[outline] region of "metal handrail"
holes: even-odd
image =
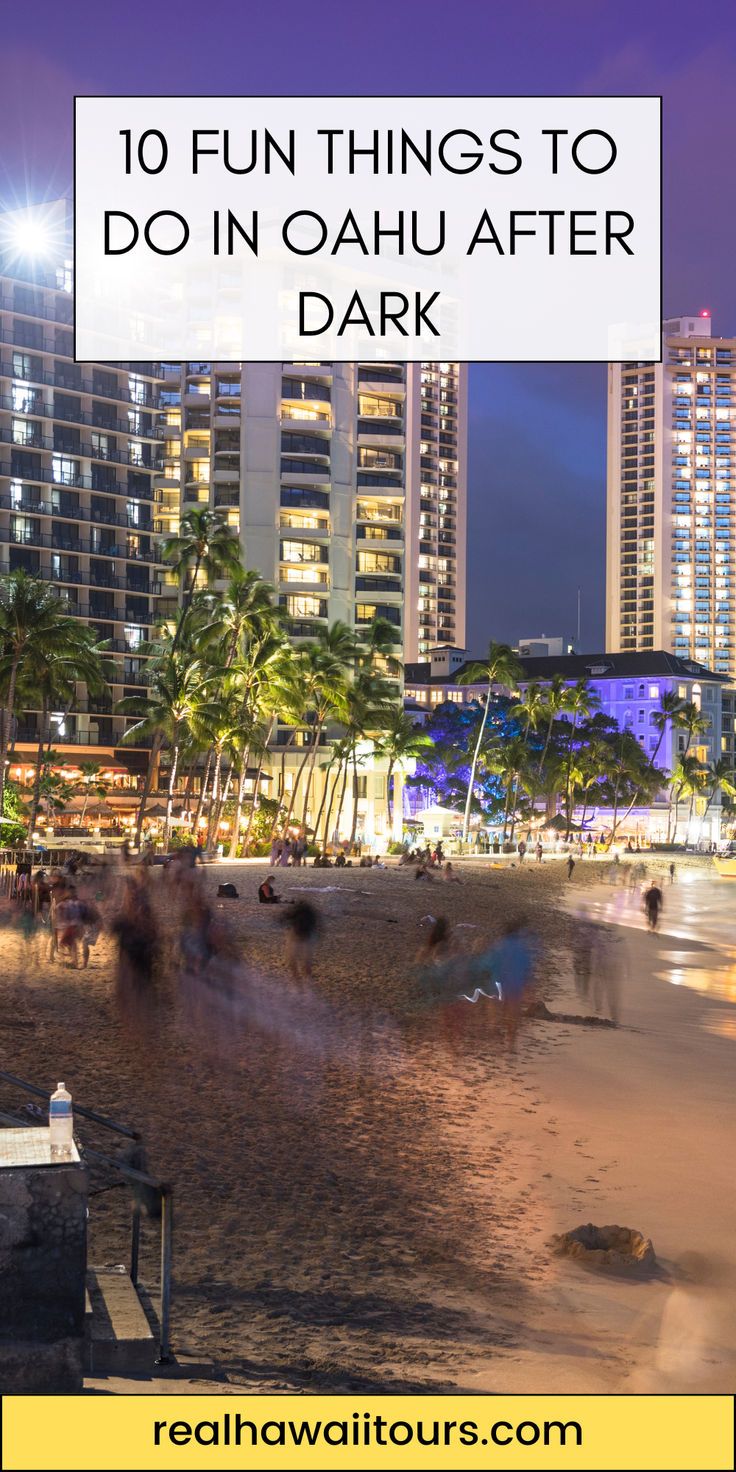
[[[157,1193],[160,1211],[161,1231],[161,1264],[158,1365],[169,1363],[172,1358],[170,1339],[171,1275],[173,1248],[173,1192],[171,1187],[125,1161],[108,1156],[85,1145],[84,1149],[87,1156],[110,1166],[135,1185],[144,1186]],[[142,1154],[142,1137],[139,1131],[130,1128],[75,1102],[73,1108],[75,1113],[133,1141]],[[130,1278],[133,1285],[137,1289],[142,1208],[140,1199],[135,1197],[132,1217]],[[48,1091],[0,1069],[0,1080],[10,1083],[39,1098],[48,1099]],[[19,1128],[18,1118],[0,1110],[0,1118]]]

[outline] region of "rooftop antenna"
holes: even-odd
[[[578,586],[577,595],[577,622],[576,645],[576,653],[580,653],[581,631],[581,588]]]

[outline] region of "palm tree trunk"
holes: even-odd
[[[507,833],[506,833],[509,809],[510,787],[510,783],[506,785],[503,817],[502,840],[502,844],[506,842]]]
[[[218,840],[218,835],[223,812],[229,797],[230,788],[232,784],[233,770],[232,765],[228,771],[224,784],[222,783],[215,816],[213,840],[213,849],[217,846]]]
[[[233,823],[233,830],[230,843],[229,856],[232,860],[236,858],[239,839],[240,825],[245,792],[245,786],[247,779],[247,770],[250,747],[243,755],[240,771],[238,785],[235,811]]]
[[[511,809],[511,824],[509,836],[509,841],[513,844],[516,821],[517,796],[518,790],[518,775],[514,777],[512,792]]]
[[[339,831],[346,791],[350,760],[349,756],[346,756],[345,760],[343,778],[337,815],[336,817],[335,830],[339,838]]]
[[[2,734],[0,742],[0,816],[3,812],[4,793],[6,778],[6,766],[10,744],[10,738],[15,700],[18,666],[19,660],[15,658],[11,667],[9,678],[7,699],[2,709]]]
[[[323,791],[319,807],[315,818],[314,827],[314,835],[315,843],[318,842],[319,829],[325,806],[329,784],[329,778],[336,758],[333,755],[327,765],[325,772]]]
[[[389,823],[389,841],[391,841],[393,834],[393,799],[391,785],[395,762],[393,758],[390,758],[387,770],[386,789],[388,817]]]
[[[257,807],[257,802],[259,795],[260,781],[265,759],[275,723],[276,717],[272,716],[262,752],[259,760],[259,764],[255,781],[252,802],[243,843],[243,856],[247,855],[252,827]]]
[[[541,775],[544,766],[551,738],[555,715],[554,710],[549,719],[545,741],[543,749],[540,758],[538,770],[538,775]]]
[[[467,842],[469,828],[470,812],[476,773],[481,744],[490,706],[491,692],[491,687],[489,683],[482,719],[475,747],[471,768],[463,822],[462,838],[463,842]]]
[[[183,797],[183,812],[189,815],[191,808],[191,796],[195,766],[197,759],[195,755],[188,767],[185,783],[185,789]]]
[[[282,836],[286,835],[290,823],[298,789],[302,775],[310,754],[310,747],[308,746],[304,756],[298,767],[287,810],[282,829]]]
[[[214,846],[213,821],[219,799],[222,773],[221,766],[222,752],[220,748],[215,748],[214,765],[211,788],[210,802],[208,814],[206,845],[207,853],[211,852]]]
[[[320,718],[315,725],[310,750],[310,760],[307,775],[307,779],[302,814],[302,826],[306,828],[307,818],[307,812],[319,745],[319,741],[324,721]],[[317,826],[315,823],[315,832]]]
[[[196,839],[198,832],[200,819],[202,814],[208,786],[213,753],[213,749],[211,746],[208,752],[204,771],[196,810],[192,830]]]
[[[28,835],[30,840],[35,829],[40,802],[41,781],[42,777],[46,731],[48,719],[48,701],[44,697],[40,732],[36,756],[32,799],[28,825]]]
[[[167,794],[166,813],[163,840],[164,853],[168,852],[169,839],[175,786],[178,766],[179,748],[178,741],[175,737],[172,747],[172,753]]]
[[[358,775],[357,752],[357,744],[354,744],[352,757],[353,767],[353,813],[350,838],[350,850],[352,851],[356,841],[358,818]]]
[[[154,735],[137,817],[134,841],[136,848],[140,849],[143,824],[146,804],[152,788],[153,776],[157,766],[159,756],[163,742],[163,734],[160,730]]]
[[[618,810],[618,804],[620,788],[620,775],[615,783],[611,834],[607,848],[609,851],[613,841],[618,824],[617,816]],[[630,812],[633,806],[633,801],[628,811]]]
[[[565,797],[567,829],[566,838],[570,837],[572,819],[571,786],[571,774],[572,766],[573,744],[577,723],[577,717],[575,714],[573,722],[568,744],[568,753],[566,777],[566,793]]]
[[[270,846],[273,842],[274,838],[280,820],[285,793],[285,774],[286,752],[291,745],[296,733],[296,729],[292,729],[287,742],[283,744],[281,755],[280,788],[278,795],[278,805],[267,840]]]
[[[337,764],[337,768],[326,808],[322,844],[322,852],[325,852],[329,841],[330,827],[330,821],[334,804],[335,796],[339,782],[343,767],[343,762],[340,758]]]

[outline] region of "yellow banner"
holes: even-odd
[[[147,1395],[2,1398],[2,1467],[10,1472],[64,1472],[68,1469],[241,1469],[452,1469],[655,1469],[660,1472],[734,1469],[734,1401],[728,1396],[337,1396]]]

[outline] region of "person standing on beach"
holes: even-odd
[[[609,1020],[617,1025],[620,1017],[620,998],[621,982],[627,971],[626,943],[624,937],[611,926],[604,924],[594,927],[593,947],[591,956],[593,983],[593,1002],[596,1013],[608,1016]]]
[[[581,1001],[587,1001],[589,996],[592,964],[596,937],[594,924],[587,920],[582,920],[576,928],[574,940],[573,955],[573,963],[576,991]]]
[[[532,979],[533,953],[525,923],[521,920],[513,920],[506,923],[502,938],[492,949],[491,970],[500,987],[501,1015],[506,1045],[509,1051],[515,1051],[518,1032],[524,1001]]]
[[[572,880],[572,876],[575,866],[575,861],[571,854],[569,854],[567,860],[567,874],[568,880]]]
[[[134,876],[125,878],[121,908],[111,922],[109,929],[117,944],[116,989],[117,1004],[125,1022],[134,1029],[146,1033],[150,1023],[154,999],[154,976],[158,953],[158,931],[151,906],[145,889]]]
[[[282,919],[287,929],[286,958],[290,974],[296,980],[311,980],[314,953],[320,922],[317,910],[308,901],[299,901],[292,905]]]
[[[644,906],[649,930],[653,932],[657,930],[663,902],[662,892],[654,880],[644,895]]]
[[[675,881],[676,874],[676,870],[675,863],[671,862],[669,866],[669,870],[670,884],[672,885]]]

